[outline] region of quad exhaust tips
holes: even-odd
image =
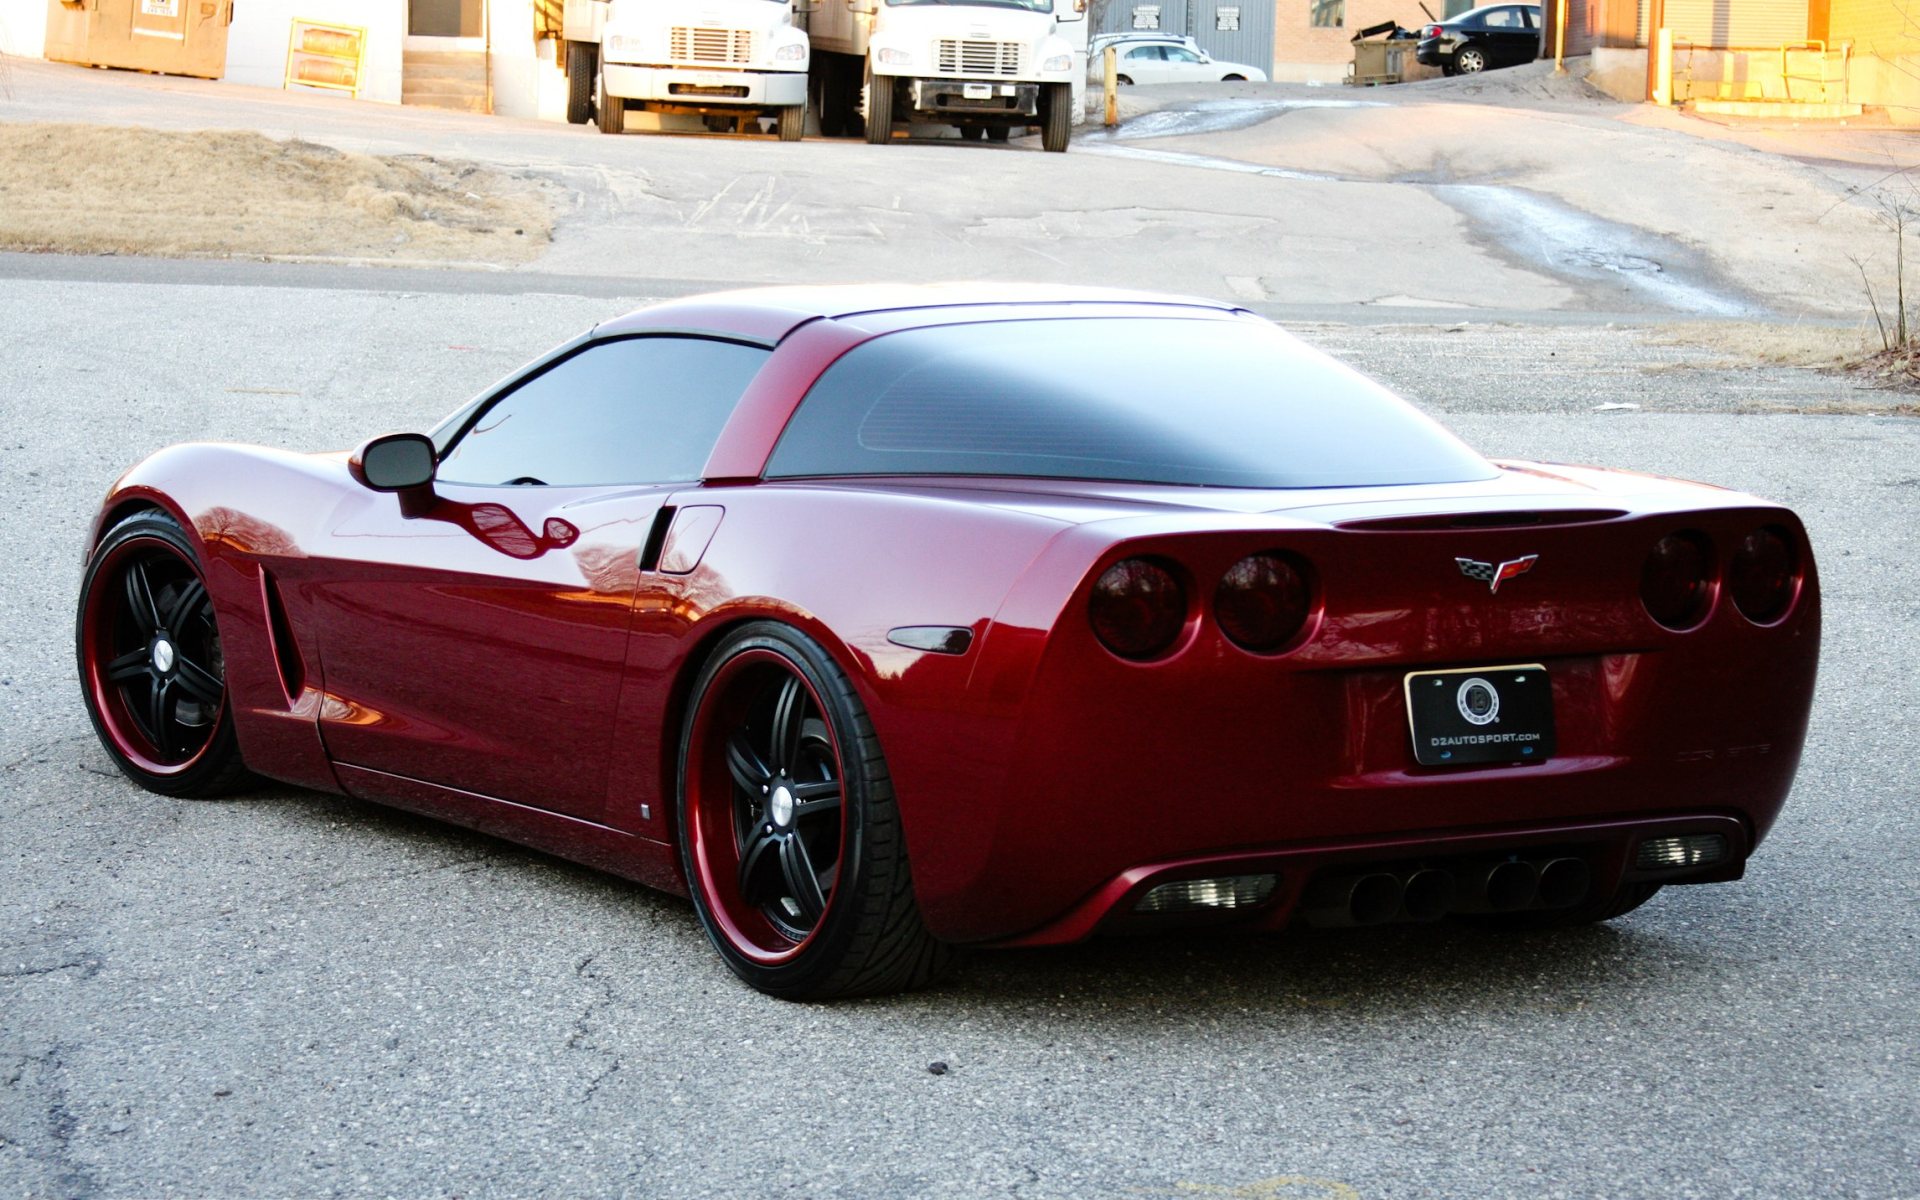
[[[1516,859],[1464,865],[1458,868],[1432,867],[1339,873],[1320,877],[1306,891],[1299,910],[1309,924],[1324,927],[1371,926],[1394,921],[1431,922],[1451,913],[1499,913],[1571,907],[1587,897],[1592,881],[1590,866],[1580,858],[1563,857],[1531,860]]]

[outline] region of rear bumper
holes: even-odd
[[[1754,843],[1746,821],[1726,814],[1695,814],[1637,819],[1386,837],[1196,857],[1143,865],[1115,875],[1063,915],[1028,933],[990,943],[998,946],[1025,947],[1072,943],[1103,932],[1142,932],[1197,925],[1236,925],[1255,930],[1275,930],[1300,917],[1320,881],[1378,872],[1406,877],[1416,871],[1435,870],[1462,881],[1446,911],[1470,911],[1466,878],[1471,872],[1507,858],[1529,861],[1574,859],[1585,865],[1588,880],[1581,903],[1612,895],[1625,883],[1675,884],[1715,882],[1739,879]],[[1206,909],[1164,914],[1139,912],[1136,907],[1154,889],[1166,883],[1231,877],[1274,877],[1271,894],[1263,902],[1236,909]],[[1724,856],[1710,864],[1689,868],[1643,869],[1637,865],[1637,848],[1649,838],[1717,835],[1724,840]],[[1518,909],[1540,907],[1542,900],[1519,904]]]
[[[768,72],[644,66],[608,63],[603,65],[604,86],[609,94],[626,100],[692,107],[783,107],[805,103],[807,75],[803,72]]]

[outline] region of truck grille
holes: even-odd
[[[675,26],[670,29],[670,59],[677,62],[748,64],[752,58],[752,34],[751,30]]]
[[[944,74],[1006,76],[1017,76],[1020,72],[1020,44],[1016,42],[940,39],[937,52],[938,70]]]

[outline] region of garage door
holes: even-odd
[[[1676,41],[1703,47],[1742,48],[1771,48],[1807,38],[1808,0],[1667,0],[1665,10],[1667,23]]]

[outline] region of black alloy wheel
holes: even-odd
[[[844,673],[818,643],[788,626],[760,621],[734,631],[715,649],[696,681],[680,746],[680,799],[677,816],[682,865],[701,924],[729,967],[751,986],[786,999],[811,999],[899,991],[925,985],[947,965],[953,953],[929,934],[918,916],[900,823],[883,757],[864,709]]]
[[[83,579],[76,630],[76,648],[84,698],[100,741],[121,771],[145,789],[182,798],[226,794],[252,779],[238,753],[225,680],[226,664],[214,608],[192,543],[171,516],[151,510],[121,520],[99,541]]]

